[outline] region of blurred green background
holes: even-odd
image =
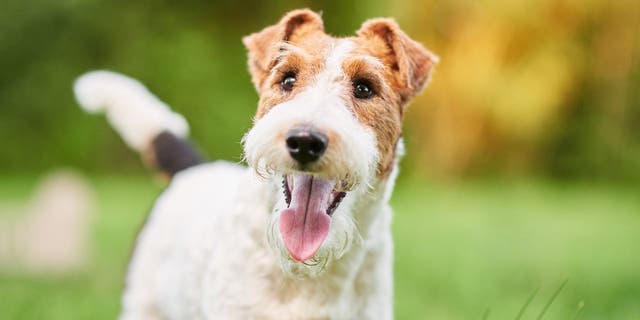
[[[75,76],[92,69],[110,69],[136,77],[191,122],[192,138],[210,158],[241,161],[240,137],[250,126],[257,99],[246,69],[246,54],[240,37],[274,23],[288,10],[305,6],[322,12],[327,33],[350,36],[367,17],[394,16],[404,30],[442,58],[427,90],[415,100],[406,115],[405,140],[408,150],[394,197],[396,253],[396,316],[403,319],[513,319],[533,296],[521,319],[536,319],[565,279],[569,279],[548,310],[544,319],[640,319],[640,24],[640,2],[635,0],[429,1],[199,1],[5,0],[0,6],[0,126],[0,202],[26,201],[39,176],[57,167],[72,167],[86,174],[97,189],[98,205],[93,238],[94,259],[86,271],[57,277],[0,272],[0,317],[10,319],[113,319],[117,314],[125,267],[136,230],[161,189],[147,174],[136,154],[127,149],[103,118],[83,114],[74,102],[71,89]]]

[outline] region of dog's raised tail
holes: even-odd
[[[74,90],[77,101],[84,110],[90,113],[105,113],[110,124],[117,131],[128,146],[137,151],[142,155],[144,162],[170,176],[180,171],[202,162],[200,155],[186,140],[189,132],[188,124],[183,116],[172,111],[169,106],[161,101],[142,84],[136,80],[118,73],[107,71],[92,71],[81,76],[75,81]]]

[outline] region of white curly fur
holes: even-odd
[[[109,122],[120,135],[128,146],[137,151],[143,151],[157,134],[163,131],[168,131],[179,137],[184,138],[188,136],[189,128],[187,122],[181,115],[171,111],[169,107],[148,91],[146,87],[136,80],[117,73],[106,71],[92,71],[83,75],[76,80],[74,86],[74,92],[77,100],[82,108],[88,112],[93,113],[105,112]]]

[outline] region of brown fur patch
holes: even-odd
[[[362,45],[370,50],[371,54],[383,60],[385,64],[389,67],[394,74],[396,87],[402,98],[402,104],[405,104],[418,93],[420,92],[426,83],[434,66],[438,63],[438,57],[426,49],[419,43],[413,40],[401,30],[395,21],[391,19],[378,18],[366,21],[356,33],[363,41]]]
[[[365,79],[372,87],[375,93],[370,99],[360,99],[356,98],[351,95],[351,103],[354,113],[359,121],[365,125],[373,129],[376,135],[377,145],[379,151],[380,157],[378,168],[378,175],[385,178],[393,167],[394,159],[395,146],[402,132],[402,115],[399,96],[397,92],[391,84],[394,80],[388,71],[388,67],[384,65],[380,68],[368,63],[366,59],[357,59],[358,54],[351,58],[347,58],[343,64],[343,69],[349,78],[354,80]]]
[[[254,85],[259,92],[266,78],[279,51],[279,47],[283,41],[295,43],[300,39],[319,34],[324,34],[324,29],[321,17],[313,11],[306,9],[292,11],[285,15],[278,24],[268,27],[257,33],[252,34],[243,38],[243,42],[248,49],[249,53],[248,65]]]
[[[263,81],[263,84],[260,90],[260,99],[256,115],[256,120],[261,118],[274,106],[290,99],[305,88],[309,83],[313,76],[320,72],[324,64],[324,52],[314,47],[325,48],[327,51],[329,36],[325,36],[317,35],[300,44],[287,43],[283,43],[280,47],[279,53],[275,60],[274,64],[269,73]],[[293,88],[290,92],[283,91],[280,84],[285,76],[292,71],[296,76],[296,82]]]

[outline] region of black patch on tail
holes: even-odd
[[[172,176],[178,172],[188,168],[203,163],[202,158],[195,148],[191,144],[167,131],[163,131],[154,138],[152,142],[152,150],[155,162],[160,170]]]

